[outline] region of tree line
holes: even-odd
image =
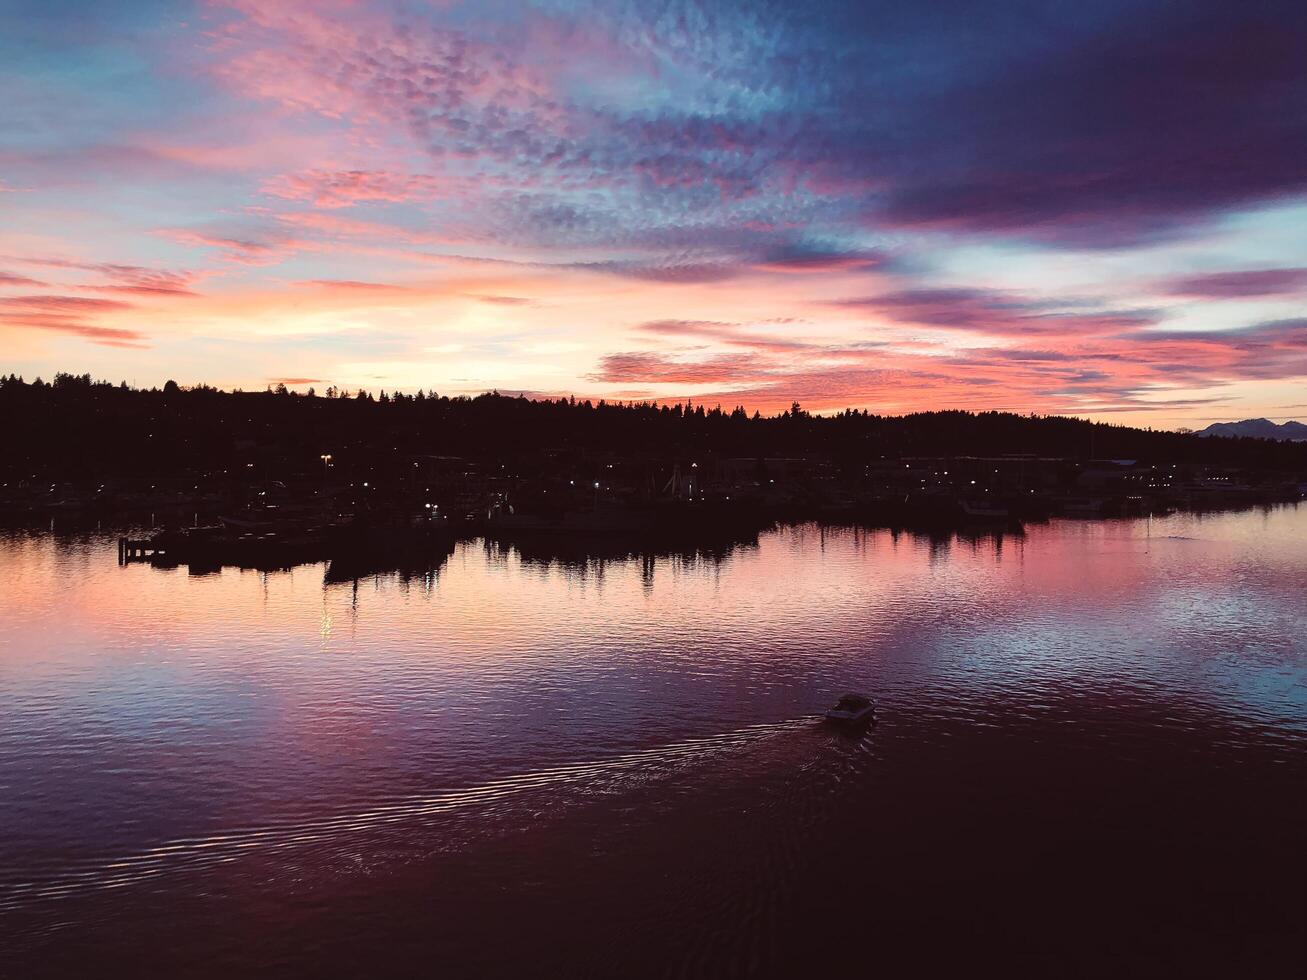
[[[48,382],[0,375],[0,473],[7,479],[91,479],[108,476],[229,471],[255,458],[292,472],[320,465],[321,454],[354,454],[358,459],[402,455],[454,455],[489,461],[552,452],[679,458],[710,454],[731,457],[806,457],[852,465],[882,457],[1031,455],[1079,459],[1128,458],[1151,462],[1216,464],[1307,473],[1307,444],[1251,439],[1221,439],[1052,416],[1000,412],[932,411],[891,417],[856,408],[818,416],[795,404],[776,415],[684,402],[616,402],[569,397],[531,399],[494,393],[451,397],[432,392],[293,392],[283,385],[260,392],[225,391],[206,385],[184,387],[173,382],[149,390],[62,372]]]

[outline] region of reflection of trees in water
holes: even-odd
[[[60,561],[76,560],[88,562],[99,559],[104,540],[102,535],[85,530],[63,531],[56,532],[52,529],[19,528],[0,529],[0,543],[11,548],[44,548],[47,541]]]
[[[433,583],[456,549],[456,541],[451,539],[425,547],[414,547],[391,552],[379,550],[372,552],[364,550],[330,559],[324,572],[324,587],[355,582],[361,579],[380,577],[391,577],[403,585],[418,583],[428,586]]]
[[[401,555],[358,555],[330,560],[324,571],[324,591],[342,588],[357,594],[359,584],[369,580],[394,582],[404,589],[415,586],[427,594],[432,592],[446,564],[459,547],[477,550],[489,565],[506,566],[512,559],[529,568],[562,570],[566,576],[601,582],[608,568],[639,565],[643,587],[651,589],[658,567],[687,569],[704,566],[718,567],[737,552],[759,548],[758,532],[722,536],[706,542],[670,541],[638,537],[555,537],[543,536],[514,540],[485,537],[449,543],[431,552],[414,551]]]
[[[758,550],[762,534],[813,535],[825,542],[869,543],[887,538],[896,543],[905,538],[927,545],[932,560],[945,560],[954,547],[987,548],[1000,556],[1007,541],[1025,539],[1021,525],[949,529],[937,528],[912,530],[853,524],[814,523],[777,525],[759,530],[736,530],[713,534],[699,528],[693,536],[611,535],[537,535],[512,538],[486,537],[413,544],[403,548],[356,549],[324,563],[323,585],[327,588],[377,578],[391,579],[405,587],[415,584],[429,590],[459,546],[478,549],[488,563],[502,565],[514,558],[527,567],[555,568],[580,579],[601,579],[607,569],[639,563],[644,586],[651,588],[657,567],[685,569],[720,566],[738,552]],[[91,560],[104,544],[99,535],[55,535],[54,548],[66,559]],[[192,562],[185,567],[192,577],[219,573],[223,567],[240,567],[270,575],[291,573],[293,566],[211,565]],[[160,568],[178,567],[164,560],[152,564]],[[28,534],[34,538],[45,537],[45,532]],[[23,535],[9,534],[10,540]]]
[[[820,547],[829,542],[865,544],[887,539],[896,542],[905,537],[928,547],[932,560],[946,559],[953,547],[986,548],[1001,557],[1006,542],[1024,540],[1024,531],[1019,525],[954,529],[909,530],[868,526],[812,523],[774,526],[763,530],[720,535],[709,540],[671,540],[647,537],[552,537],[543,535],[516,539],[481,538],[476,545],[489,563],[503,565],[514,558],[524,565],[543,569],[556,568],[579,579],[594,578],[600,581],[609,567],[626,567],[639,562],[643,584],[651,589],[657,567],[672,568],[719,567],[736,553],[759,550],[762,535],[783,534],[818,537]]]
[[[924,528],[887,527],[874,525],[809,523],[783,526],[781,532],[805,538],[812,537],[822,550],[830,543],[851,544],[858,550],[874,546],[876,542],[887,541],[896,546],[905,539],[925,548],[931,562],[945,561],[955,547],[964,547],[976,552],[987,549],[1000,558],[1007,543],[1024,541],[1026,534],[1020,523],[961,527],[935,526]]]
[[[645,536],[604,537],[562,536],[538,536],[509,539],[487,537],[480,540],[480,546],[488,562],[502,564],[514,557],[524,565],[558,569],[580,578],[592,576],[600,579],[609,566],[629,566],[639,562],[643,584],[651,588],[657,565],[688,568],[706,565],[718,567],[734,554],[743,550],[756,550],[759,545],[759,531],[714,535],[692,542],[687,539]]]
[[[1021,526],[1017,525],[1010,528],[976,528],[964,529],[949,533],[938,531],[912,533],[913,539],[928,542],[932,558],[938,557],[943,558],[947,556],[953,547],[967,546],[971,552],[990,551],[997,557],[1002,557],[1005,541],[1025,541],[1025,531]]]

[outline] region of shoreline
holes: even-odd
[[[163,570],[185,566],[195,575],[231,567],[273,572],[322,563],[329,581],[342,581],[390,572],[420,572],[440,568],[460,544],[474,543],[516,551],[528,561],[574,563],[589,561],[688,556],[723,559],[738,548],[756,546],[760,536],[780,529],[813,526],[823,530],[883,531],[936,541],[956,539],[975,541],[1023,538],[1027,527],[1043,527],[1055,522],[1079,523],[1144,520],[1180,514],[1213,515],[1298,506],[1303,497],[1238,501],[1208,506],[1171,506],[1132,512],[1051,514],[1037,518],[970,519],[964,514],[950,519],[938,514],[934,520],[894,520],[887,515],[796,512],[734,523],[699,521],[677,527],[656,526],[597,529],[557,524],[550,526],[497,527],[490,521],[442,522],[420,529],[397,523],[351,527],[346,525],[289,536],[216,533],[214,524],[173,530],[152,529],[132,515],[119,513],[111,519],[0,523],[0,532],[38,536],[118,538],[119,564],[144,563]]]

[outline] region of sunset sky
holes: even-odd
[[[967,408],[1063,413],[1165,428],[1256,416],[1307,417],[1307,4],[1248,2],[667,2],[254,0],[0,0],[0,368],[32,377],[65,370],[153,386],[168,380],[262,389],[267,383],[470,394],[485,390],[718,403],[772,411],[797,400],[810,410]]]

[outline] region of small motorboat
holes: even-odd
[[[836,705],[824,713],[825,720],[831,724],[847,728],[859,728],[874,721],[875,709],[871,700],[859,695],[849,694],[840,698]]]

